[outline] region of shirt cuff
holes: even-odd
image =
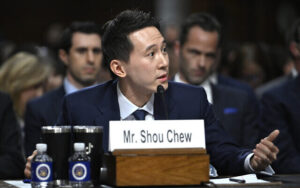
[[[254,154],[255,153],[250,153],[246,158],[244,162],[244,168],[247,173],[259,173],[268,175],[272,175],[275,174],[275,173],[271,166],[270,165],[267,167],[266,168],[264,171],[260,171],[258,172],[254,170],[250,164],[250,160]]]

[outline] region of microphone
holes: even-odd
[[[159,93],[160,97],[161,97],[164,109],[164,114],[165,112],[166,119],[168,119],[168,111],[165,99],[165,94],[164,96],[165,91],[164,87],[162,85],[158,85],[157,88],[157,93]]]

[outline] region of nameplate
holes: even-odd
[[[109,151],[113,151],[117,149],[146,149],[179,148],[205,148],[205,141],[204,120],[156,120],[152,121],[109,121],[110,128],[109,133]]]

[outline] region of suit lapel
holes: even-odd
[[[293,92],[296,98],[300,98],[300,75],[298,75],[294,80],[292,84],[294,85],[292,85],[293,89]]]
[[[108,87],[105,87],[100,90],[99,90],[97,95],[99,99],[99,100],[96,101],[95,105],[99,112],[99,116],[96,117],[95,122],[100,125],[104,125],[102,126],[108,125],[109,120],[120,120],[120,113],[117,95],[117,81],[115,80],[113,81],[109,81],[112,82],[106,86]]]
[[[52,103],[53,105],[52,109],[56,110],[55,111],[54,114],[55,112],[55,117],[59,117],[62,107],[63,99],[65,95],[65,92],[64,85],[63,85],[58,88],[56,93],[55,94],[54,102]]]
[[[169,82],[169,87],[166,91],[164,97],[165,99],[163,102],[161,94],[155,93],[154,104],[154,116],[155,120],[165,120],[166,118],[164,103],[165,100],[166,103],[169,119],[177,119],[178,117],[178,113],[176,109],[176,104],[174,99],[173,101],[171,94],[173,92],[169,91],[171,90],[171,85]]]

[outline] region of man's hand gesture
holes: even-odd
[[[279,134],[279,130],[274,130],[269,136],[263,139],[261,139],[260,143],[257,144],[255,149],[253,149],[254,156],[251,159],[250,164],[252,168],[256,171],[261,171],[266,169],[273,161],[277,159],[277,155],[279,151],[279,150],[273,143],[273,142]]]

